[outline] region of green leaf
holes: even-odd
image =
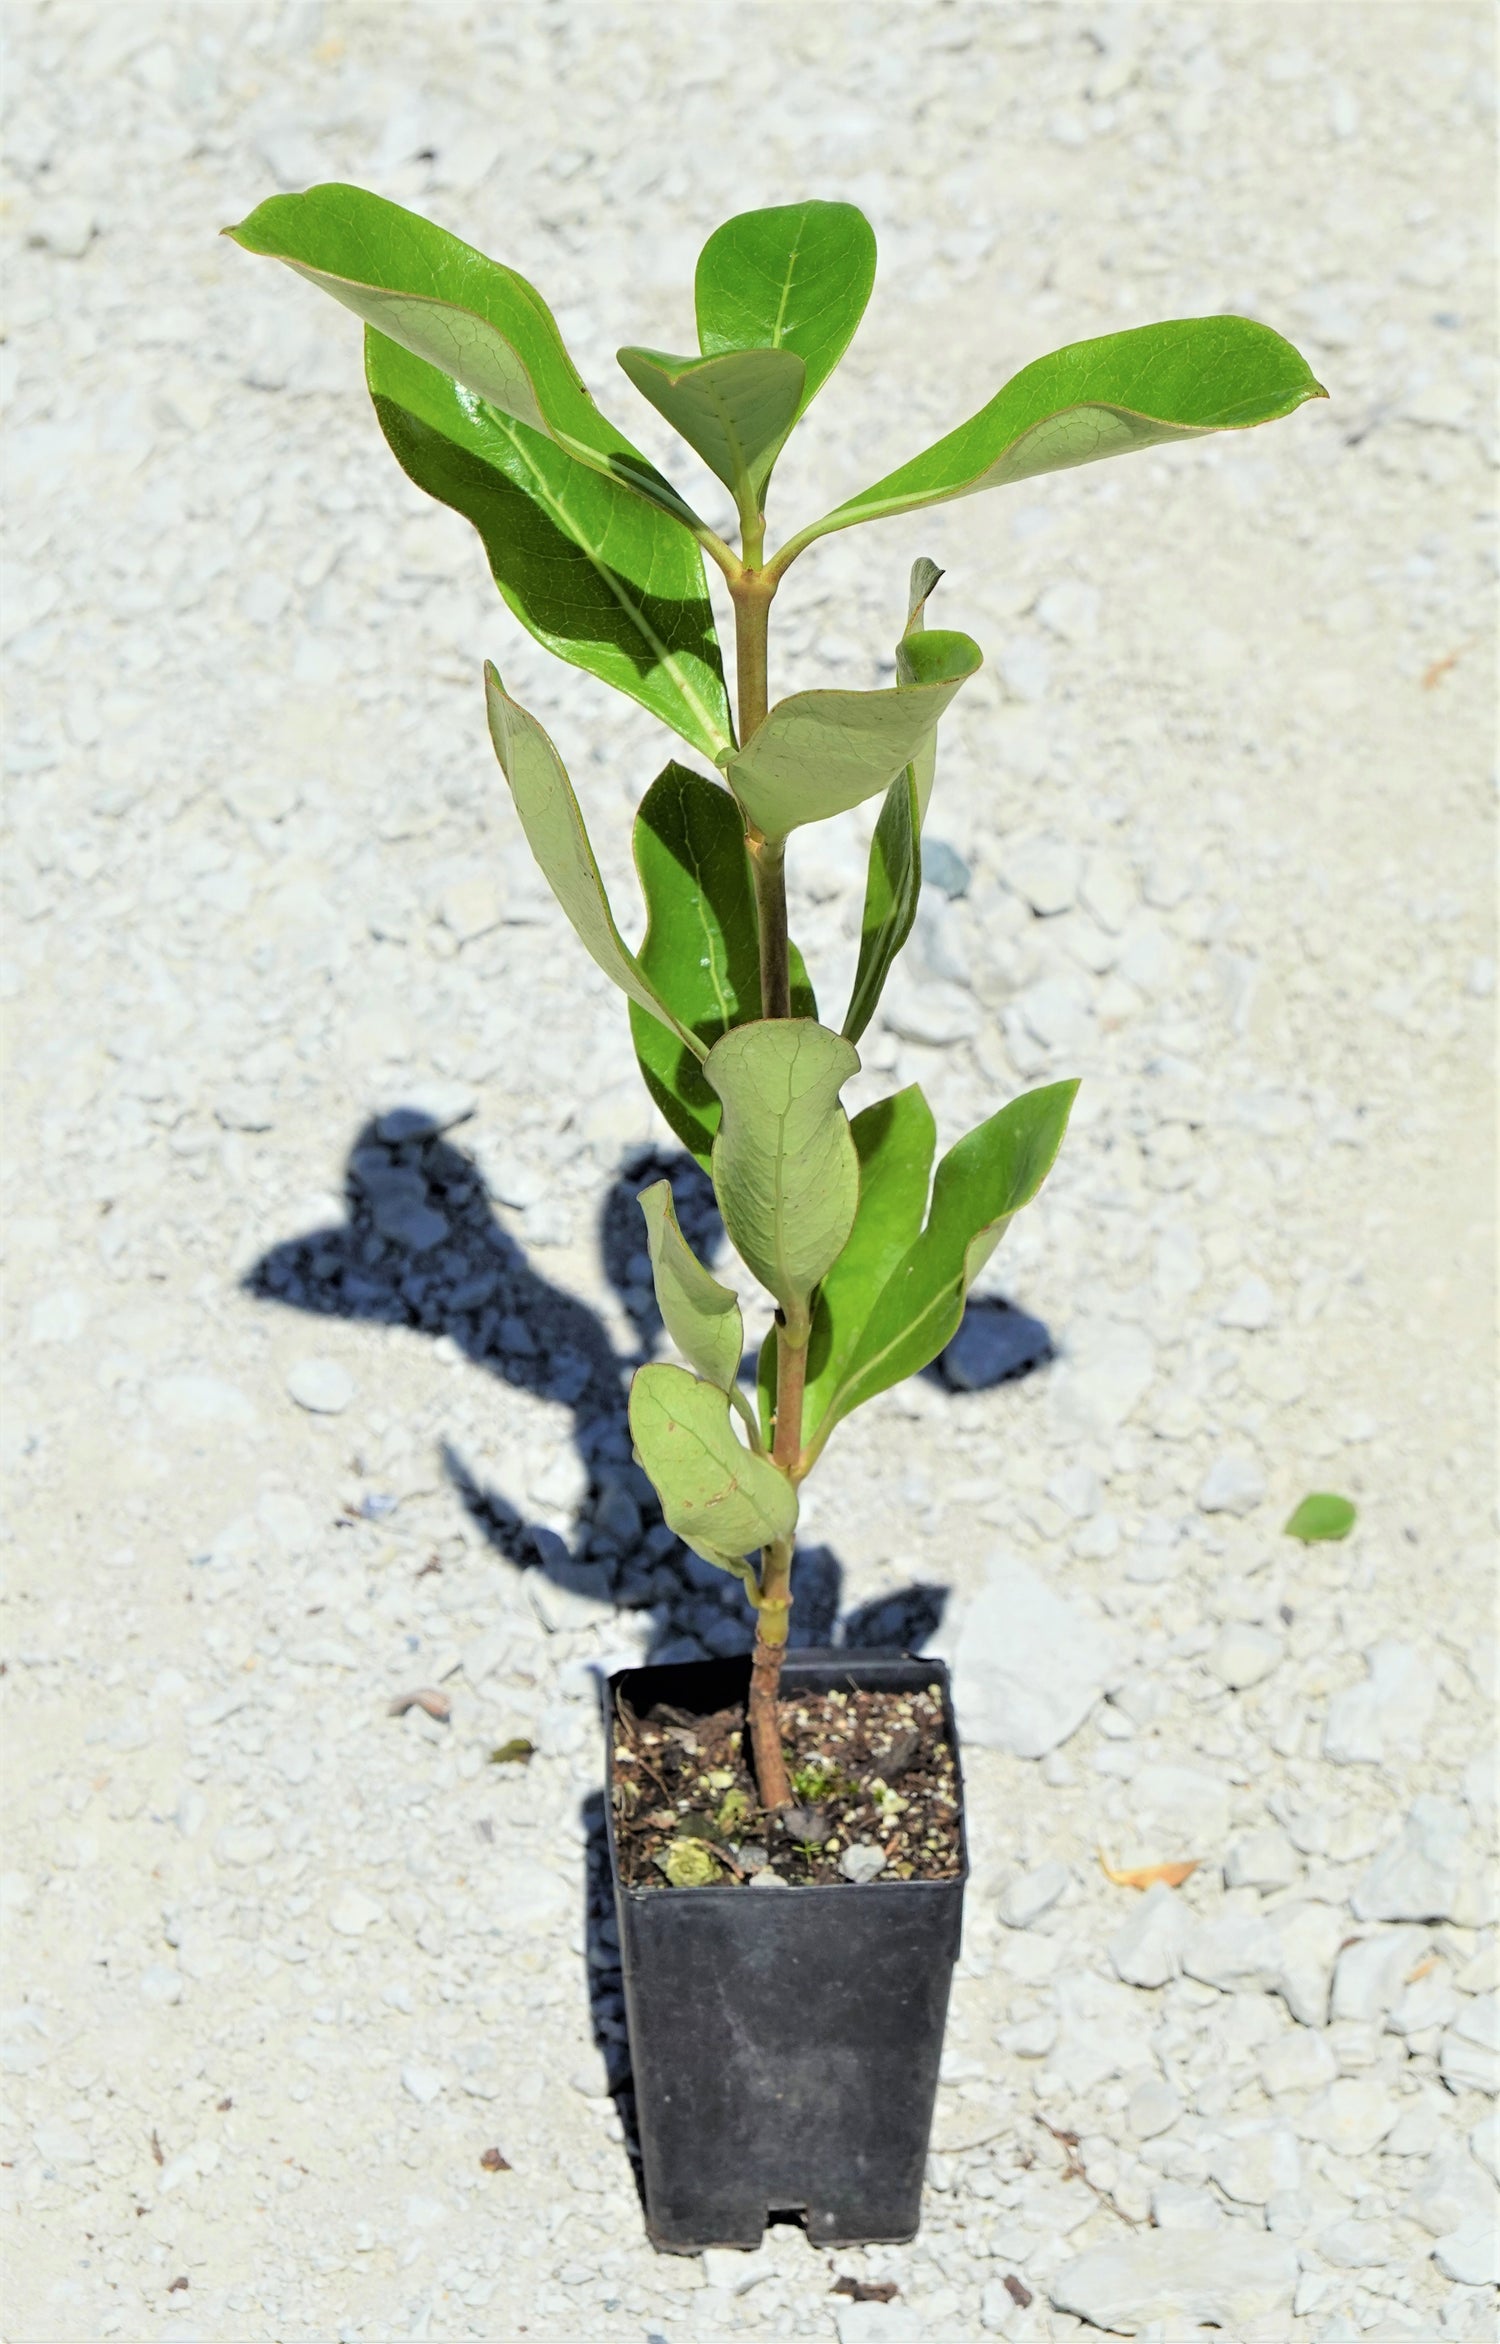
[[[921,877],[920,833],[935,775],[936,727],[911,761],[891,784],[871,843],[857,967],[843,1033],[856,1043],[872,1017],[888,977],[913,925],[920,897]],[[916,681],[909,639],[924,631],[926,602],[944,573],[925,557],[915,562],[911,573],[907,621],[897,652],[898,690]]]
[[[928,1197],[936,1135],[933,1114],[919,1086],[914,1085],[872,1105],[853,1118],[851,1130],[860,1165],[859,1207],[849,1239],[821,1283],[814,1311],[804,1403],[804,1440],[812,1437],[843,1378],[874,1304],[920,1233]]]
[[[493,664],[485,663],[487,709],[492,739],[533,855],[579,937],[595,961],[629,998],[672,1029],[682,1045],[705,1057],[704,1046],[681,1025],[647,979],[635,954],[626,946],[616,927],[575,794],[553,744],[535,719],[508,696]]]
[[[725,760],[724,771],[750,822],[768,838],[782,838],[796,826],[840,813],[885,789],[921,751],[957,690],[982,664],[982,653],[967,635],[935,631],[913,635],[905,647],[913,678],[894,689],[869,691],[817,690],[796,694],[776,704],[745,746]]]
[[[802,412],[840,359],[860,322],[873,285],[876,260],[875,237],[866,218],[852,204],[811,200],[737,215],[714,232],[700,253],[695,276],[695,302],[701,350],[707,355],[752,348],[789,350],[804,360],[805,376],[798,411]]]
[[[1328,396],[1294,347],[1268,327],[1237,316],[1167,321],[1070,345],[1024,367],[986,406],[931,448],[854,497],[793,541],[797,547],[834,530],[1134,450],[1227,429],[1243,429],[1286,416],[1309,399]]]
[[[790,350],[758,349],[725,352],[707,357],[677,357],[629,346],[617,352],[618,361],[632,383],[731,490],[742,514],[758,512],[771,469],[801,409],[805,374],[804,362]]]
[[[854,1222],[859,1188],[858,1158],[838,1091],[859,1067],[858,1055],[851,1044],[808,1019],[761,1020],[732,1030],[715,1043],[703,1070],[725,1110],[712,1152],[713,1180],[726,1231],[747,1264],[792,1320],[804,1313],[811,1291],[841,1251]]]
[[[419,488],[469,519],[481,536],[498,589],[515,616],[551,651],[637,700],[712,762],[726,752],[734,735],[700,550],[684,529],[535,432],[471,397],[440,372],[373,331],[366,331],[366,376],[380,426],[401,467]]]
[[[707,1049],[730,1027],[760,1016],[757,916],[741,811],[725,787],[673,762],[652,783],[635,819],[634,851],[649,921],[639,954],[640,969],[677,1018]],[[631,1005],[631,1027],[643,1079],[675,1133],[707,1170],[722,1109],[694,1054],[652,1016]],[[816,1018],[816,1008],[800,953],[791,946],[792,1014]]]
[[[736,1569],[744,1556],[792,1533],[797,1519],[797,1497],[789,1479],[765,1457],[751,1454],[735,1436],[725,1392],[674,1365],[654,1362],[637,1370],[630,1389],[629,1416],[637,1457],[658,1492],[667,1524],[697,1553],[724,1568]]]
[[[842,1030],[847,1039],[857,1043],[874,1013],[890,972],[910,932],[919,903],[921,880],[920,818],[914,768],[909,764],[890,785],[871,843],[857,968]]]
[[[737,1298],[705,1269],[684,1239],[677,1221],[670,1182],[663,1178],[639,1194],[638,1201],[647,1222],[648,1246],[657,1300],[668,1335],[697,1375],[728,1393],[734,1392],[744,1346],[743,1320]]]
[[[1284,1526],[1284,1533],[1305,1543],[1342,1540],[1351,1532],[1357,1518],[1357,1509],[1350,1499],[1331,1493],[1311,1493],[1300,1502]]]
[[[960,1141],[938,1164],[927,1224],[888,1279],[870,1311],[836,1390],[830,1396],[819,1439],[852,1409],[928,1364],[957,1331],[967,1287],[993,1252],[1013,1216],[1036,1194],[1056,1158],[1078,1084],[1072,1080],[1025,1093]]]
[[[226,234],[247,250],[281,260],[365,320],[378,333],[442,372],[495,411],[549,438],[584,463],[693,525],[696,517],[628,439],[601,414],[566,351],[555,318],[529,281],[419,215],[356,186],[330,183],[269,199]]]
[[[926,603],[945,573],[927,557],[916,559],[910,573],[907,621],[896,649],[898,688],[908,688],[923,681],[922,665],[925,649],[913,641],[924,633]],[[918,750],[910,768],[917,792],[918,824],[925,821],[935,776],[936,728]]]

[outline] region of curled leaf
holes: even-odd
[[[640,1192],[637,1200],[646,1220],[648,1247],[658,1305],[668,1334],[697,1375],[732,1395],[744,1348],[743,1320],[736,1296],[711,1276],[688,1246],[677,1221],[670,1183],[663,1178]]]
[[[1107,1879],[1113,1884],[1143,1890],[1159,1883],[1174,1888],[1181,1886],[1199,1867],[1201,1859],[1162,1863],[1133,1868],[1117,1869],[1111,1866],[1101,1852],[1098,1860]]]
[[[797,1518],[797,1497],[787,1477],[765,1457],[750,1453],[736,1437],[730,1421],[730,1402],[723,1390],[670,1363],[652,1362],[637,1370],[630,1390],[629,1419],[638,1459],[659,1493],[666,1523],[700,1555],[753,1584],[753,1575],[740,1567],[740,1558],[791,1533]]]
[[[671,1886],[684,1888],[710,1885],[724,1877],[721,1867],[709,1847],[699,1839],[682,1838],[674,1841],[668,1849],[656,1856],[655,1861]]]
[[[447,1722],[451,1714],[451,1704],[447,1695],[435,1688],[420,1688],[396,1696],[388,1704],[388,1715],[403,1716],[412,1708],[419,1708],[438,1722]]]

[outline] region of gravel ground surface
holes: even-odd
[[[133,4],[11,11],[6,378],[10,419],[7,1257],[4,2187],[11,2219],[6,2339],[229,2339],[1048,2338],[1476,2339],[1494,2334],[1496,1994],[1489,1731],[1489,1204],[1488,13],[1468,6],[179,7]],[[497,604],[476,541],[402,481],[365,405],[354,324],[292,278],[214,239],[270,189],[352,177],[432,213],[541,283],[591,383],[658,458],[666,437],[612,367],[620,341],[683,347],[696,247],[728,212],[806,189],[863,203],[883,262],[866,328],[780,472],[782,520],[823,509],[973,409],[1017,365],[1057,343],[1165,314],[1243,307],[1293,334],[1334,395],[1270,431],[1085,470],[826,542],[791,575],[775,682],[887,679],[912,557],[942,562],[941,619],[978,635],[989,665],[946,722],[932,830],[950,846],[861,1083],[923,1080],[948,1140],[1031,1080],[1085,1078],[1061,1167],[1000,1254],[946,1377],[886,1396],[837,1438],[810,1501],[801,1635],[927,1642],[956,1663],[976,1862],[921,2237],[911,2247],[825,2256],[779,2225],[758,2254],[660,2260],[646,2245],[623,2134],[623,2019],[599,1862],[597,1672],[618,1656],[742,1646],[739,1594],[673,1548],[628,1460],[622,1377],[652,1333],[633,1196],[666,1143],[639,1102],[622,1012],[533,879],[485,738],[477,666],[490,653],[569,757],[619,902],[629,901],[628,812],[669,748],[645,716],[542,655]],[[864,851],[855,821],[794,854],[794,925],[832,1001],[847,978]],[[1358,1499],[1355,1536],[1304,1552],[1279,1526],[1309,1487]],[[1198,1858],[1181,1889],[1112,1883],[1113,1867]],[[540,1747],[527,1769],[486,1763],[512,1734]],[[448,1721],[391,1701],[437,1687]]]

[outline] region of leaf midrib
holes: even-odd
[[[842,1405],[848,1393],[857,1389],[861,1382],[884,1363],[898,1347],[919,1331],[944,1303],[952,1299],[952,1279],[946,1281],[918,1315],[905,1323],[895,1336],[878,1351],[848,1372],[830,1397],[820,1428],[824,1425],[831,1427],[845,1411]],[[890,1289],[909,1266],[911,1258],[909,1253],[876,1298],[865,1321],[866,1328]]]
[[[687,846],[696,893],[696,914],[707,952],[707,965],[714,997],[720,1013],[720,1032],[728,1031],[733,1021],[734,1012],[725,990],[728,963],[727,940],[710,924],[705,908],[711,900],[705,883],[701,857],[689,833]],[[717,947],[722,947],[723,975],[721,979],[721,953]]]
[[[805,206],[800,215],[798,229],[786,262],[783,285],[774,326],[771,347],[779,349],[782,345],[782,332],[808,214]]]
[[[581,535],[562,498],[555,493],[518,437],[510,419],[481,400],[488,421],[492,422],[510,442],[532,478],[538,501],[555,515],[653,651],[704,728],[705,734],[722,749],[733,745],[679,663],[641,611],[625,592],[618,574],[586,536]]]

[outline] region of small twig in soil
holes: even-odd
[[[1038,2113],[1034,2120],[1064,2148],[1066,2160],[1063,2179],[1079,2179],[1098,2199],[1130,2227],[1142,2227],[1141,2219],[1128,2214],[1108,2191],[1091,2179],[1078,2153],[1080,2137],[1076,2132],[1054,2126],[1048,2119]]]

